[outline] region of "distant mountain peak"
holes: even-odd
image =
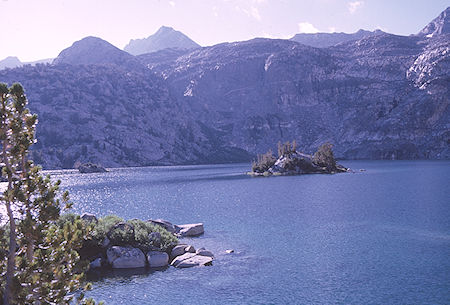
[[[13,56],[9,56],[2,60],[0,60],[0,70],[6,68],[13,68],[17,67],[22,66],[22,63],[17,57]]]
[[[437,35],[446,34],[450,33],[450,7],[447,7],[439,16],[434,19],[423,29],[416,35],[421,36],[423,36],[432,37]]]
[[[146,38],[140,39],[134,39],[130,40],[129,44],[125,46],[124,50],[133,55],[137,55],[154,52],[160,50],[170,48],[188,49],[192,49],[199,48],[200,46],[183,33],[172,28],[167,26],[162,26],[152,35]]]
[[[73,43],[72,46],[61,51],[57,58],[54,59],[53,64],[89,65],[92,64],[114,64],[119,66],[136,61],[133,56],[123,51],[104,40],[100,38],[92,36],[89,36]]]

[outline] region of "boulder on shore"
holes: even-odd
[[[149,266],[149,267],[153,268],[164,267],[168,265],[169,257],[167,253],[166,252],[156,251],[149,251],[147,254],[147,258]]]
[[[98,223],[98,219],[97,218],[94,214],[88,213],[84,213],[83,215],[82,213],[81,219],[82,219],[87,222],[89,223],[94,222],[94,223]]]
[[[120,269],[125,268],[141,268],[146,266],[146,259],[144,253],[140,249],[131,247],[111,246],[107,251],[107,259],[109,264],[114,268]]]
[[[203,223],[197,223],[195,224],[188,224],[178,225],[176,226],[177,230],[177,233],[182,237],[187,237],[196,236],[200,235],[204,233],[204,228]]]
[[[208,256],[204,256],[199,254],[193,253],[189,253],[189,252],[177,257],[172,261],[171,265],[177,268],[186,268],[198,266],[207,266],[212,264],[213,258],[214,257]]]
[[[181,244],[177,245],[172,249],[170,257],[172,259],[179,256],[184,255],[182,254],[186,253],[186,249],[187,245],[185,244]]]
[[[107,170],[103,167],[101,165],[90,163],[86,163],[79,166],[78,169],[80,173],[96,173],[107,172]]]
[[[154,220],[151,219],[147,221],[151,223],[162,227],[167,230],[167,231],[171,233],[175,233],[175,226],[171,223],[168,221],[162,219],[158,219]]]

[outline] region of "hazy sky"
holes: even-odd
[[[154,33],[162,25],[170,26],[184,33],[202,46],[212,45],[220,42],[246,40],[256,37],[289,38],[300,32],[354,32],[361,28],[371,30],[378,28],[394,34],[408,35],[419,31],[449,5],[449,0],[0,0],[2,39],[0,43],[0,60],[8,56],[18,56],[21,61],[30,61],[58,56],[59,52],[84,36],[97,36],[122,49],[131,38],[144,38]]]

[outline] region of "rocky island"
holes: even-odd
[[[349,171],[349,169],[341,165],[336,163],[332,149],[332,144],[328,143],[322,144],[314,155],[305,154],[296,150],[296,143],[294,140],[293,143],[287,142],[283,144],[278,143],[278,158],[275,158],[271,150],[264,154],[257,156],[257,160],[252,163],[252,171],[247,174],[254,176],[290,175],[318,173],[330,174]]]
[[[79,251],[80,258],[88,264],[88,270],[109,268],[116,269],[143,268],[162,268],[170,265],[177,268],[183,268],[212,265],[214,256],[212,252],[202,248],[196,249],[191,245],[180,243],[178,238],[199,236],[204,233],[203,223],[175,225],[165,220],[159,219],[146,221],[135,219],[125,221],[116,215],[109,215],[98,219],[94,214],[86,213],[81,216],[73,214],[64,214],[58,222],[61,227],[67,222],[81,221],[83,225],[88,227],[89,233],[85,239]]]
[[[82,173],[98,173],[107,172],[107,170],[102,166],[97,164],[91,163],[84,163],[86,164],[81,164],[78,168],[79,172]]]

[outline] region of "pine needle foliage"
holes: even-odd
[[[2,174],[7,180],[7,188],[0,196],[0,204],[5,207],[7,214],[7,224],[0,229],[0,296],[4,305],[17,304],[95,304],[94,301],[84,299],[84,294],[80,290],[83,284],[83,263],[79,258],[78,252],[85,237],[89,232],[88,227],[84,226],[80,219],[76,219],[72,222],[67,222],[62,226],[58,226],[57,222],[62,211],[71,207],[67,191],[61,194],[59,181],[53,182],[50,177],[42,175],[41,168],[28,159],[29,149],[35,141],[35,130],[37,122],[37,115],[33,114],[26,108],[28,102],[23,87],[17,83],[10,87],[0,82],[0,131]]]

